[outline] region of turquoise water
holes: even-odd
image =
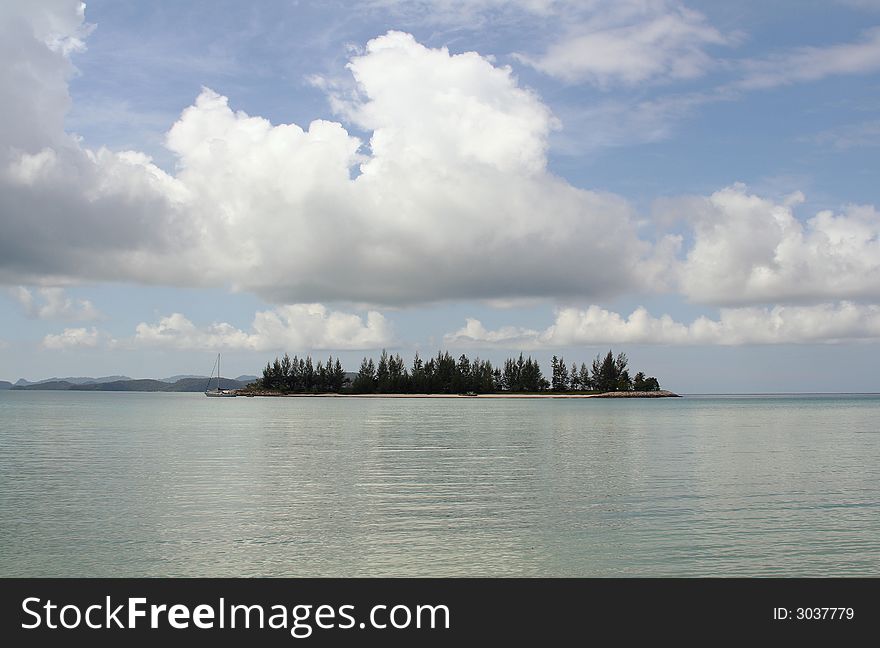
[[[201,394],[22,392],[0,392],[0,576],[518,576],[831,576],[880,574],[880,396],[721,397],[645,400],[333,399],[206,399]]]

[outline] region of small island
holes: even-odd
[[[461,355],[457,360],[444,350],[425,362],[417,352],[408,370],[400,354],[390,355],[383,350],[377,362],[370,358],[364,358],[357,374],[345,373],[338,357],[314,363],[311,356],[292,358],[287,354],[267,364],[261,378],[236,391],[239,396],[329,396],[431,398],[487,397],[492,398],[644,398],[675,397],[679,395],[660,388],[659,380],[640,371],[630,377],[627,354],[610,351],[603,357],[598,354],[589,367],[585,363],[568,365],[562,357],[552,356],[550,381],[544,377],[538,361],[522,355],[505,360],[502,366],[494,367],[490,361]]]

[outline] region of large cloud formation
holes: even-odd
[[[855,330],[873,335],[874,307],[863,304],[880,298],[880,218],[872,206],[848,206],[841,213],[822,212],[805,219],[795,214],[796,199],[777,204],[736,184],[706,197],[669,200],[664,207],[687,225],[683,236],[664,236],[660,220],[644,229],[659,232],[654,240],[640,238],[639,219],[627,202],[618,196],[573,187],[547,170],[547,145],[558,120],[534,92],[520,86],[511,69],[473,52],[456,54],[422,45],[409,34],[392,31],[371,41],[349,61],[350,87],[315,78],[328,90],[335,113],[370,140],[365,142],[336,121],[316,120],[306,127],[276,123],[232,109],[229,99],[205,88],[167,132],[166,145],[177,161],[173,174],[160,168],[141,152],[88,149],[64,130],[72,54],[83,48],[88,31],[80,2],[53,0],[40,3],[4,3],[0,12],[0,283],[50,286],[75,281],[125,281],[183,286],[224,285],[253,292],[278,304],[326,302],[391,305],[447,300],[552,298],[579,302],[629,294],[675,291],[694,302],[730,307],[716,322],[743,325],[731,315],[755,307],[756,321],[774,321],[776,303],[815,309],[825,321],[862,308]],[[674,35],[705,26],[700,15],[678,12],[688,29],[669,28]],[[663,61],[660,77],[681,75]],[[85,328],[70,339],[92,340]],[[699,48],[693,73],[705,62]],[[809,315],[788,309],[783,317]],[[708,31],[703,45],[717,39]]]
[[[391,32],[372,41],[348,65],[357,87],[356,97],[336,98],[336,105],[356,126],[372,133],[368,147],[336,122],[317,120],[304,129],[294,124],[277,124],[230,109],[227,99],[206,88],[169,131],[166,145],[177,157],[177,175],[166,174],[141,153],[87,150],[61,131],[58,114],[27,138],[3,138],[0,218],[6,235],[0,245],[0,280],[25,284],[67,279],[124,280],[181,285],[230,284],[276,302],[341,300],[386,304],[454,299],[559,295],[605,296],[633,286],[637,264],[652,252],[637,236],[630,208],[618,197],[574,188],[546,171],[547,135],[556,123],[550,111],[533,93],[520,87],[509,68],[499,67],[475,53],[451,54],[445,49],[427,49],[406,33]],[[67,50],[50,48],[60,35],[23,29],[30,50],[43,49],[32,73],[64,98],[70,69]],[[74,18],[53,27],[68,38],[82,27]],[[42,98],[22,84],[21,100],[38,103]],[[14,84],[5,83],[3,93],[12,93]]]

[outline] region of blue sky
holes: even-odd
[[[227,374],[254,373],[278,352],[341,355],[351,370],[362,356],[387,346],[408,357],[442,348],[498,359],[522,349],[546,361],[554,352],[581,363],[611,346],[678,391],[880,391],[875,371],[880,337],[880,232],[877,150],[880,143],[880,3],[868,1],[759,3],[448,0],[433,2],[129,2],[48,0],[0,10],[0,25],[7,43],[0,61],[0,227],[0,379],[109,374],[143,377],[208,372],[215,351],[224,351]]]

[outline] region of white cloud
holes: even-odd
[[[462,346],[534,349],[605,344],[702,345],[781,344],[792,343],[830,343],[880,340],[880,306],[842,302],[810,306],[777,306],[770,308],[721,308],[719,320],[701,317],[689,324],[674,321],[669,315],[654,317],[640,306],[627,317],[594,305],[584,310],[568,308],[558,310],[554,324],[541,331],[511,327],[488,331],[478,320],[468,319],[464,327],[444,337],[446,344]]]
[[[61,334],[50,334],[45,336],[42,342],[43,348],[51,350],[62,350],[74,348],[96,348],[103,336],[95,327],[89,329],[83,328],[65,328]]]
[[[630,205],[618,196],[575,188],[549,172],[545,153],[557,119],[534,93],[520,86],[511,69],[473,52],[458,54],[426,47],[407,34],[392,32],[371,41],[348,64],[356,92],[332,96],[336,110],[359,129],[371,133],[368,146],[335,121],[315,120],[305,129],[233,111],[227,99],[206,88],[170,129],[166,144],[178,163],[174,175],[162,171],[142,153],[87,149],[63,131],[71,52],[82,45],[83,18],[76,3],[57,2],[32,11],[30,2],[3,6],[0,27],[12,40],[0,44],[0,162],[0,283],[56,286],[82,279],[190,286],[220,285],[253,292],[275,303],[342,302],[388,304],[477,299],[513,304],[530,299],[604,298],[625,293],[677,290],[693,301],[731,305],[880,298],[880,260],[877,212],[871,207],[848,207],[840,214],[823,212],[802,223],[791,206],[752,196],[736,185],[705,198],[667,203],[685,218],[694,232],[653,243],[639,239],[639,224]],[[671,11],[684,33],[703,19],[673,3],[623,3],[600,20],[618,26],[647,11],[654,21]],[[829,70],[867,69],[874,57],[868,38],[861,49],[831,48]],[[686,102],[657,103],[641,119],[651,130],[663,120],[655,117],[690,105]],[[537,4],[530,11],[573,12],[570,3]],[[58,296],[56,313],[90,312],[91,305],[69,306]],[[664,46],[659,48],[660,76],[680,74],[664,63]],[[40,30],[42,11],[63,18]],[[784,69],[797,57],[782,58]]]
[[[587,4],[584,16],[568,28],[568,35],[556,41],[540,56],[517,54],[519,60],[545,73],[571,83],[586,81],[601,86],[616,84],[632,85],[651,81],[695,78],[705,73],[712,66],[712,59],[705,51],[708,46],[729,44],[733,40],[710,25],[703,15],[677,2],[658,0],[654,1],[608,3],[603,5]]]
[[[54,144],[63,138],[63,119],[70,102],[66,81],[75,71],[68,58],[69,54],[82,48],[89,28],[85,23],[82,3],[69,0],[48,0],[44,2],[0,2],[0,95],[2,102],[0,125],[0,144],[26,150]]]
[[[794,215],[794,206],[804,198],[797,193],[780,203],[748,193],[744,185],[734,185],[704,198],[664,200],[662,209],[688,219],[693,229],[693,242],[679,268],[678,288],[681,293],[695,302],[721,304],[767,303],[848,299],[875,299],[880,297],[880,215],[872,206],[849,206],[841,213],[822,211],[803,222]]]
[[[638,263],[651,254],[649,243],[639,241],[629,205],[616,196],[576,189],[548,172],[546,166],[547,136],[557,123],[548,108],[531,92],[520,87],[509,68],[498,67],[474,52],[459,54],[424,47],[407,34],[393,32],[369,42],[364,53],[353,57],[349,66],[358,90],[357,97],[336,97],[336,108],[361,128],[372,133],[367,156],[361,141],[335,122],[316,120],[305,130],[294,124],[280,125],[230,109],[226,98],[205,89],[168,132],[167,145],[178,161],[176,176],[163,172],[141,153],[86,150],[62,133],[19,149],[7,149],[0,185],[0,282],[28,283],[85,279],[185,285],[232,285],[278,303],[326,301],[391,304],[460,299],[543,297],[549,294],[606,297],[634,284]],[[54,69],[54,83],[66,88],[65,70]]]
[[[63,288],[57,287],[46,287],[36,289],[36,296],[33,290],[23,286],[19,286],[10,290],[13,297],[19,302],[27,316],[33,318],[84,321],[99,319],[102,315],[94,306],[91,301],[79,299],[75,300],[67,296]]]
[[[455,332],[444,335],[444,342],[457,345],[465,345],[515,347],[529,348],[539,345],[542,335],[540,331],[516,326],[504,326],[496,330],[489,330],[485,328],[481,321],[473,318],[467,318],[465,326]]]
[[[262,351],[348,350],[371,349],[389,346],[393,339],[390,325],[380,313],[371,310],[363,317],[349,313],[329,310],[321,304],[294,304],[256,313],[250,332],[240,330],[227,323],[217,323],[201,329],[179,312],[163,318],[156,324],[139,323],[131,343],[134,346],[148,346],[191,350],[196,349],[232,349]]]

